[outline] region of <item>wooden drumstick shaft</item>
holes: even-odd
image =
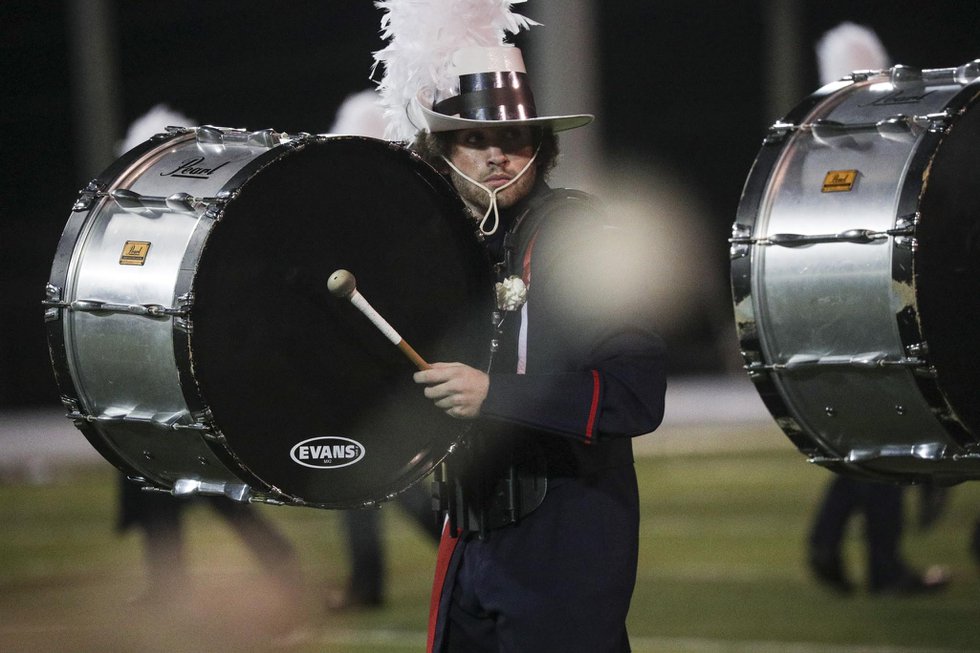
[[[345,270],[337,270],[330,277],[328,281],[328,288],[334,296],[347,299],[359,310],[394,344],[398,347],[409,360],[421,371],[432,368],[401,336],[370,304],[356,288],[356,281],[353,274]]]

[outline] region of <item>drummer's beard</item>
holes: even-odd
[[[459,195],[477,219],[481,219],[490,207],[490,193],[483,187],[475,184],[462,176],[454,170],[450,169],[450,178]],[[532,162],[531,167],[514,183],[497,194],[497,206],[501,209],[506,209],[513,206],[528,195],[536,182],[537,166]]]

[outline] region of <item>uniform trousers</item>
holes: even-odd
[[[442,653],[550,653],[618,653],[630,650],[625,623],[636,578],[638,547],[638,494],[634,468],[630,465],[606,470],[591,477],[549,479],[548,492],[543,504],[516,524],[489,531],[482,538],[471,532],[454,539],[444,532],[443,553],[449,538],[454,547],[444,569],[437,572],[430,637],[431,651]],[[444,575],[446,581],[439,587],[439,578]]]

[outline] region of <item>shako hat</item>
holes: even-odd
[[[385,48],[374,53],[375,67],[384,64],[384,75],[378,84],[386,121],[386,138],[411,142],[419,131],[442,132],[477,127],[519,125],[542,126],[561,131],[586,125],[594,119],[588,114],[539,116],[520,49],[504,42],[505,36],[536,25],[535,21],[511,11],[511,6],[525,0],[376,0],[375,5],[385,12],[381,20],[382,38],[388,42]]]
[[[595,118],[589,114],[539,116],[520,49],[511,45],[486,47],[474,46],[460,49],[453,53],[448,71],[459,82],[449,92],[449,96],[440,99],[438,92],[430,109],[422,98],[417,98],[427,131],[440,132],[487,126],[527,125],[549,127],[556,132],[587,125]]]

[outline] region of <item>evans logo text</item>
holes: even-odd
[[[290,451],[290,456],[294,462],[304,466],[319,469],[334,469],[352,465],[363,459],[365,452],[364,446],[352,439],[336,436],[323,436],[308,439],[294,445]]]

